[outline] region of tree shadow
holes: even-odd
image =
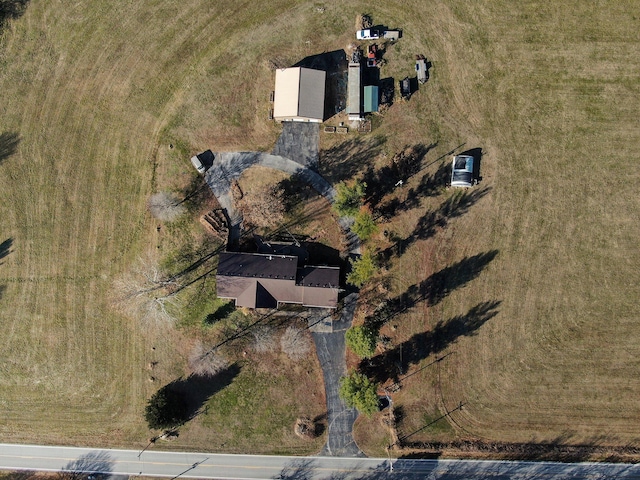
[[[179,254],[176,259],[176,263],[181,262],[190,263],[174,274],[169,276],[169,280],[172,281],[183,279],[190,274],[194,272],[211,260],[217,257],[221,252],[225,251],[225,244],[218,246],[212,250],[207,252],[206,248],[201,251],[192,252],[184,251]],[[187,285],[177,288],[177,291],[182,290],[186,286],[192,283],[188,283]],[[199,276],[197,280],[201,279],[203,276]],[[213,269],[217,269],[217,264]]]
[[[313,477],[315,460],[311,459],[296,459],[286,464],[280,472],[272,478],[278,480],[306,480]]]
[[[163,388],[180,394],[184,399],[186,406],[184,422],[188,421],[194,418],[199,414],[203,412],[203,408],[208,400],[214,395],[228,386],[240,372],[240,366],[235,363],[211,377],[204,377],[191,374],[186,378],[180,378],[164,386]]]
[[[419,240],[424,240],[433,237],[438,230],[446,227],[451,219],[467,213],[469,209],[489,192],[491,188],[487,187],[482,189],[462,190],[457,191],[448,198],[435,210],[426,212],[418,221],[413,231],[407,237],[396,240],[395,244],[382,251],[379,257],[383,263],[387,264],[393,256],[402,256],[412,244]]]
[[[435,143],[429,145],[419,144],[404,148],[402,152],[396,154],[390,164],[383,167],[377,170],[370,168],[365,174],[363,180],[367,185],[365,201],[374,207],[378,205],[383,198],[397,187],[398,182],[404,183],[421,170],[423,161],[427,153],[438,145]]]
[[[69,462],[57,476],[61,480],[95,480],[111,478],[113,461],[110,455],[105,452],[93,452],[81,456],[77,459]]]
[[[232,313],[236,310],[235,304],[233,302],[229,302],[222,305],[212,313],[208,314],[204,321],[205,325],[212,325],[217,322],[226,318]]]
[[[463,286],[478,276],[482,271],[498,254],[498,250],[491,250],[471,257],[467,257],[433,274],[419,283],[413,285],[400,295],[385,302],[372,316],[364,321],[373,328],[379,328],[393,317],[410,309],[419,303],[425,301],[429,307],[438,303],[456,289]]]
[[[305,203],[318,193],[306,182],[304,180],[299,173],[295,173],[282,180],[278,184],[277,189],[282,192],[281,198],[286,212],[291,214],[298,212],[303,209]]]
[[[442,162],[434,173],[425,173],[421,178],[418,186],[410,188],[405,195],[405,199],[401,200],[396,197],[376,208],[376,213],[386,220],[391,220],[399,211],[406,211],[417,208],[421,205],[421,199],[423,198],[435,196],[441,193],[445,186],[450,175],[450,166]]]
[[[483,302],[470,309],[466,314],[457,316],[445,321],[440,321],[431,330],[417,334],[396,347],[370,359],[361,361],[359,370],[373,380],[381,384],[391,379],[398,381],[398,369],[400,374],[407,371],[410,366],[417,364],[432,354],[438,354],[455,342],[461,337],[472,336],[476,334],[478,329],[498,313],[497,308],[501,302],[496,300],[489,302]]]
[[[321,436],[326,430],[328,426],[327,423],[327,412],[318,415],[312,419],[315,428],[314,433],[316,437]]]
[[[324,151],[320,152],[320,174],[329,182],[333,184],[351,178],[357,173],[365,168],[373,158],[381,152],[382,148],[386,141],[386,137],[382,135],[372,135],[374,136],[358,137],[351,138]]]
[[[189,211],[195,211],[202,206],[210,202],[212,202],[215,197],[211,189],[202,176],[198,175],[192,177],[189,185],[182,190],[183,199],[178,203],[186,205]]]
[[[14,132],[3,132],[0,136],[0,163],[17,152],[18,146],[20,142],[20,138],[18,133]],[[1,31],[3,19],[2,16],[2,7],[3,3],[0,3],[0,31]]]
[[[0,0],[0,32],[8,20],[16,19],[23,15],[29,3],[29,0]]]
[[[481,168],[481,163],[483,155],[483,150],[479,147],[470,149],[460,153],[459,155],[468,155],[474,157],[474,166],[472,176],[472,178],[478,182],[482,181],[482,178],[480,174]]]
[[[13,238],[8,238],[0,244],[0,260],[1,260],[8,256],[12,251],[11,249],[13,245]],[[2,262],[0,262],[0,265],[2,265]]]
[[[8,238],[0,244],[0,260],[6,257],[12,252],[11,248],[13,244],[13,238]],[[0,285],[0,300],[2,299],[7,288],[7,285]],[[4,262],[0,262],[1,266]]]
[[[390,106],[394,103],[395,86],[395,82],[393,77],[387,77],[379,80],[380,103],[382,105],[386,105]]]
[[[391,478],[399,480],[430,479],[433,478],[445,478],[434,473],[438,468],[438,462],[428,463],[406,459],[382,460],[379,465],[371,468],[363,474],[358,477],[358,480],[382,480]],[[393,469],[390,468],[390,461]],[[476,478],[470,476],[466,478]]]

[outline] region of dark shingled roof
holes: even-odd
[[[220,254],[217,276],[217,291],[220,298],[234,299],[237,306],[252,308],[276,308],[279,303],[291,303],[314,307],[337,308],[339,289],[339,267],[309,266],[298,269],[298,256],[285,255],[224,252]]]
[[[224,252],[220,254],[217,275],[251,278],[261,278],[294,280],[296,276],[298,258],[295,256],[275,255],[271,255]]]
[[[339,267],[313,266],[306,266],[306,267],[299,269],[296,284],[308,287],[337,288],[339,287]]]

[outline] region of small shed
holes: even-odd
[[[377,112],[379,108],[379,90],[378,86],[364,86],[364,112],[367,113],[373,112]]]

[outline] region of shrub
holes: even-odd
[[[181,204],[179,199],[167,192],[160,192],[151,196],[148,202],[148,207],[150,212],[156,219],[167,222],[173,221],[186,212],[186,208]]]
[[[362,241],[368,240],[371,236],[377,232],[378,228],[370,212],[366,210],[360,210],[356,216],[354,223],[351,229]]]
[[[346,282],[354,286],[360,287],[370,280],[377,271],[377,265],[375,257],[371,252],[367,250],[360,257],[355,260],[350,259],[351,270],[347,277]]]
[[[214,376],[228,366],[228,362],[221,354],[212,352],[200,342],[197,342],[192,349],[189,356],[189,366],[194,375],[205,377],[210,377]]]
[[[349,375],[340,379],[340,383],[339,396],[343,399],[347,406],[356,408],[362,413],[368,416],[378,411],[377,385],[370,380],[362,373],[354,372]]]
[[[308,417],[298,417],[296,421],[294,428],[295,434],[302,438],[312,439],[317,437],[316,427],[313,421]]]
[[[353,352],[361,358],[369,358],[374,355],[378,339],[378,332],[374,329],[365,325],[361,326],[355,326],[348,329],[345,335],[346,344]]]
[[[275,329],[268,325],[257,326],[252,332],[253,338],[253,344],[252,346],[255,351],[259,353],[270,353],[275,351],[277,346],[277,342]]]
[[[341,182],[336,185],[336,196],[333,207],[336,212],[341,216],[355,216],[362,205],[366,187],[366,183],[360,181],[356,181],[351,185]]]
[[[306,357],[311,350],[310,341],[305,331],[295,326],[289,326],[285,331],[281,339],[281,347],[283,352],[292,360],[300,360]]]

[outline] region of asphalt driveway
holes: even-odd
[[[312,333],[317,353],[323,372],[325,387],[327,407],[328,435],[327,441],[320,455],[325,456],[350,457],[363,457],[364,455],[357,446],[352,435],[353,425],[358,415],[357,409],[347,407],[339,396],[339,379],[346,374],[345,351],[345,330],[351,326],[357,300],[357,293],[351,293],[345,298],[340,320],[333,323],[333,331],[328,333]]]
[[[282,122],[283,130],[276,143],[273,154],[287,158],[306,167],[317,170],[319,155],[318,149],[319,141],[319,124],[306,122]]]

